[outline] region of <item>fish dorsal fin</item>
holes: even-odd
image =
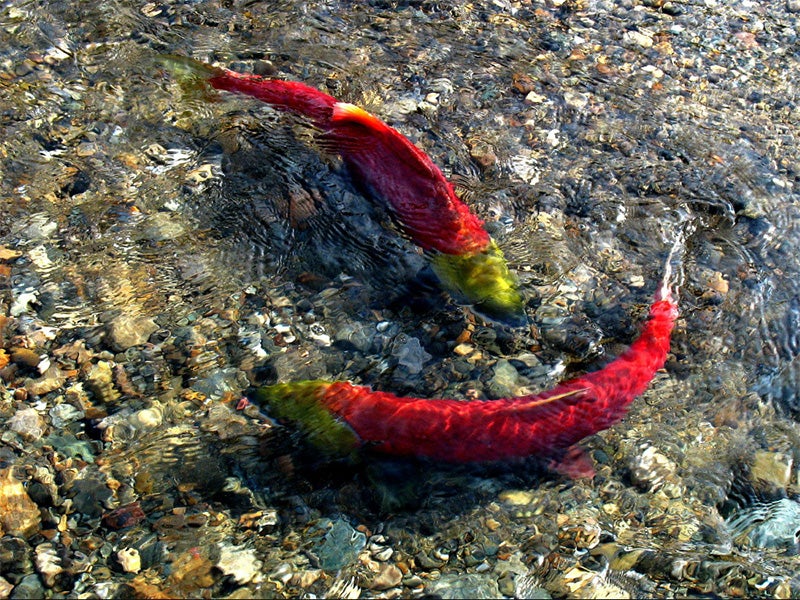
[[[365,110],[353,104],[342,102],[337,102],[333,108],[333,112],[332,119],[334,123],[338,122],[340,123],[345,121],[360,124],[370,129],[376,129],[383,130],[388,129],[387,125]]]

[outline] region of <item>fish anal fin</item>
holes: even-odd
[[[596,473],[592,459],[586,451],[577,444],[566,449],[563,453],[556,457],[550,459],[548,466],[551,470],[561,475],[574,480],[581,479],[593,479]]]

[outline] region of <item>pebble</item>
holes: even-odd
[[[792,456],[786,453],[765,451],[762,450],[755,453],[754,460],[751,470],[751,478],[754,482],[763,481],[772,483],[784,489],[792,483],[793,469],[794,462]]]
[[[399,365],[404,367],[412,374],[416,374],[422,371],[424,364],[432,358],[430,354],[423,349],[418,338],[414,337],[409,337],[404,343],[395,350],[395,356],[397,357]]]
[[[384,590],[398,586],[402,584],[403,572],[395,565],[386,563],[380,565],[378,574],[373,578],[369,589],[378,590]]]
[[[355,561],[359,553],[366,546],[366,537],[364,533],[356,530],[346,521],[342,519],[336,519],[325,534],[322,540],[313,550],[319,560],[319,566],[326,571],[336,571]]]
[[[119,507],[103,515],[102,520],[103,525],[110,529],[116,530],[134,526],[146,518],[145,512],[143,511],[139,502],[133,502],[133,503]]]
[[[226,545],[220,544],[220,554],[216,565],[225,575],[231,575],[239,584],[256,583],[261,581],[261,573],[262,563],[257,557],[255,550],[250,548]]]
[[[500,591],[497,583],[491,575],[485,574],[468,574],[444,574],[436,581],[426,585],[425,591],[428,595],[445,599],[460,599],[464,598],[479,599],[492,599],[500,597]]]
[[[532,492],[521,490],[508,490],[500,493],[498,497],[500,501],[510,504],[518,506],[528,505],[532,502],[535,496]]]
[[[14,588],[10,596],[11,600],[35,600],[45,598],[45,589],[41,582],[40,577],[36,574],[31,574],[25,576]]]
[[[132,573],[137,573],[142,569],[141,558],[139,552],[136,548],[125,548],[118,551],[116,555],[121,567],[125,572]]]
[[[56,577],[64,571],[61,559],[55,547],[52,543],[47,542],[38,545],[35,550],[35,562],[36,568],[43,580],[45,587],[50,588],[54,588]]]
[[[642,32],[638,31],[629,31],[624,33],[623,38],[623,44],[627,46],[638,46],[644,48],[651,48],[654,43],[653,37]]]
[[[0,576],[0,598],[8,598],[10,594],[14,587],[11,583],[8,582],[4,577]]]
[[[98,403],[111,404],[120,398],[120,394],[114,387],[112,367],[108,361],[100,361],[88,371],[84,385],[94,395]]]
[[[122,313],[107,324],[107,328],[110,342],[115,351],[122,352],[132,347],[141,345],[148,341],[150,335],[159,328],[152,318],[136,315],[130,315]]]
[[[4,533],[28,538],[37,532],[41,521],[40,510],[28,495],[22,483],[14,476],[12,466],[0,470],[0,528]]]
[[[46,425],[44,420],[37,410],[33,408],[22,408],[15,413],[7,422],[7,426],[27,441],[34,441],[40,439],[44,433]]]

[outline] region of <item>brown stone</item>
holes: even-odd
[[[384,590],[398,586],[401,584],[403,575],[402,571],[395,565],[391,564],[382,564],[378,573],[372,581],[370,588],[374,590]]]
[[[37,532],[41,521],[41,515],[38,507],[28,495],[22,483],[14,477],[11,467],[0,470],[0,528],[6,533],[28,538]]]

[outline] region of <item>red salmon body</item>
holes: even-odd
[[[365,184],[388,203],[402,228],[416,244],[424,249],[459,255],[483,252],[489,245],[490,240],[481,220],[456,196],[451,185],[428,156],[397,131],[365,111],[351,104],[343,103],[324,93],[300,83],[240,74],[220,68],[208,81],[215,88],[250,95],[274,106],[309,118],[322,132],[321,141],[325,146],[339,154],[357,181]]]
[[[677,313],[676,305],[668,294],[651,306],[649,320],[639,337],[623,354],[600,370],[563,383],[548,391],[534,395],[486,401],[464,401],[449,399],[424,399],[401,397],[344,382],[302,382],[276,385],[266,389],[267,403],[284,406],[295,394],[297,400],[323,408],[355,434],[358,443],[388,454],[421,456],[450,462],[494,461],[535,455],[551,456],[588,436],[608,428],[621,419],[630,403],[646,389],[655,374],[664,364],[670,345],[670,336]],[[302,420],[295,411],[294,418]]]

